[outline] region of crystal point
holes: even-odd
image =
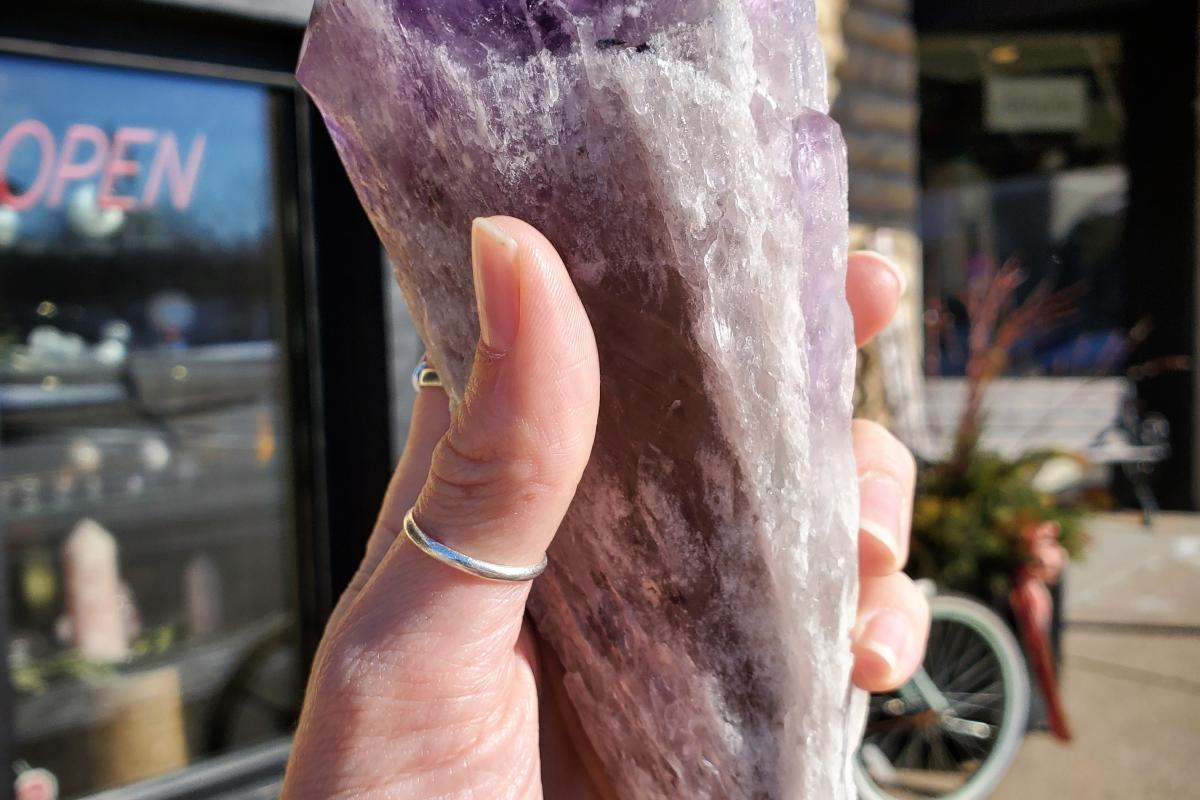
[[[468,236],[471,217],[505,212],[539,227],[562,253],[596,330],[602,369],[601,412],[592,460],[550,553],[551,567],[534,585],[529,606],[540,634],[565,665],[567,692],[615,789],[623,798],[851,798],[850,759],[859,734],[848,637],[856,602],[856,485],[849,429],[854,341],[845,298],[846,162],[839,129],[826,115],[824,67],[811,0],[459,0],[327,0],[314,11],[298,75],[321,110],[357,190],[392,259],[415,322],[453,395],[464,386],[478,331],[473,306]]]

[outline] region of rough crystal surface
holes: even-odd
[[[593,458],[529,603],[537,626],[567,669],[567,691],[616,789],[624,798],[851,798],[848,764],[859,733],[851,689],[848,632],[856,605],[855,482],[849,433],[853,335],[843,291],[846,229],[845,147],[826,114],[824,71],[811,0],[332,0],[317,3],[298,74],[320,108],[368,212],[394,262],[414,319],[453,394],[464,386],[477,333],[469,261],[469,220],[499,212],[522,217],[540,228],[563,254],[597,332],[602,372],[601,418]]]

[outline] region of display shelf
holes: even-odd
[[[28,742],[94,728],[121,711],[122,705],[137,702],[137,682],[139,677],[167,667],[177,670],[181,704],[185,705],[212,697],[227,681],[244,653],[260,640],[273,634],[286,621],[281,617],[272,617],[224,635],[177,646],[162,656],[150,658],[105,677],[90,681],[64,679],[39,694],[16,696],[15,730],[19,741]]]
[[[140,538],[152,535],[159,546],[195,545],[242,537],[278,536],[278,525],[262,526],[263,519],[276,518],[286,498],[285,489],[273,473],[228,475],[220,482],[198,481],[190,485],[172,485],[146,489],[136,496],[102,496],[93,500],[82,500],[58,507],[47,507],[32,511],[10,511],[5,514],[7,545],[17,561],[22,548],[30,545],[57,546],[81,518],[90,517],[115,530],[121,530],[123,545],[136,547]]]

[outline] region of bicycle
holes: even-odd
[[[1026,728],[1030,705],[1030,679],[1020,646],[1003,621],[982,603],[957,595],[935,595],[930,598],[932,623],[924,662],[909,682],[894,692],[872,695],[864,739],[855,760],[854,773],[859,796],[865,800],[907,800],[911,798],[942,798],[946,800],[978,800],[991,794],[1015,759]]]

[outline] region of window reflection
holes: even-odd
[[[1010,369],[1021,374],[1086,375],[1109,372],[1120,365],[1129,323],[1121,277],[1125,272],[1125,219],[1127,188],[1121,45],[1116,35],[1066,32],[1053,34],[933,35],[922,38],[920,54],[922,210],[921,225],[928,309],[928,371],[933,374],[962,375],[967,354],[968,321],[964,298],[1003,262],[1016,262],[1028,277],[1021,292],[1033,292],[1038,285],[1071,291],[1075,299],[1075,312],[1061,324],[1023,339],[1010,355]]]
[[[0,55],[0,485],[0,512],[8,561],[8,665],[16,696],[14,727],[19,759],[54,773],[68,797],[180,768],[191,761],[287,730],[298,694],[289,585],[287,446],[280,366],[279,277],[283,256],[272,118],[276,106],[268,90],[254,85]]]

